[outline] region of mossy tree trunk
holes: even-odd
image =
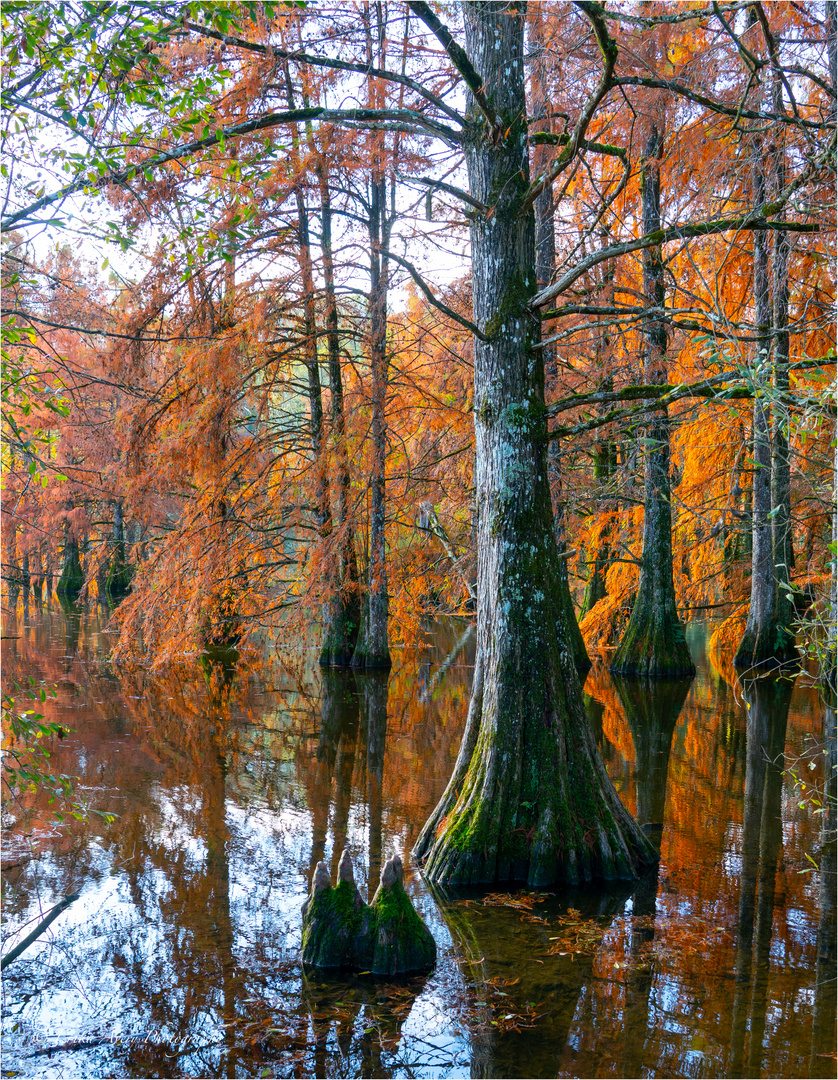
[[[747,670],[771,668],[794,660],[797,656],[793,638],[779,616],[777,601],[777,578],[772,519],[772,466],[769,356],[772,318],[768,266],[768,238],[766,233],[757,231],[753,235],[754,310],[757,339],[755,362],[755,392],[753,408],[752,563],[750,603],[746,627],[733,661],[734,667]],[[754,206],[762,205],[766,197],[766,157],[762,137],[754,134],[751,151],[751,172]]]
[[[592,665],[578,624],[569,585],[561,447],[560,440],[556,439],[549,443],[548,463],[555,499],[555,518],[556,540],[559,555],[558,568],[559,576],[557,584],[567,636],[577,670],[586,671]],[[548,184],[535,200],[536,238],[536,281],[539,289],[544,288],[552,283],[555,267],[554,205],[552,184]],[[539,6],[534,6],[529,13],[531,50],[534,54],[532,64],[532,114],[537,119],[536,130],[549,132],[552,126],[547,117],[549,105],[543,70],[543,27],[544,13]],[[544,367],[553,384],[557,384],[558,366],[555,346],[546,346],[540,351]],[[535,147],[533,169],[539,173],[548,166],[546,147]]]
[[[370,479],[370,516],[367,590],[362,603],[361,624],[352,663],[356,667],[389,670],[391,662],[388,640],[388,622],[389,606],[385,532],[386,520],[386,401],[389,378],[387,348],[387,298],[389,267],[382,250],[387,248],[392,220],[387,213],[387,183],[385,171],[384,133],[371,133],[373,164],[371,172],[367,223],[370,243],[370,361],[372,381],[371,424],[372,452],[372,471]],[[377,6],[376,44],[374,48],[370,9],[366,9],[368,61],[372,65],[376,49],[384,67],[385,31],[381,6]],[[371,79],[371,107],[382,107],[384,103],[384,88]]]
[[[474,318],[484,337],[475,341],[475,481],[478,505],[477,656],[469,716],[454,773],[441,801],[419,836],[414,853],[425,861],[425,876],[438,883],[477,884],[523,879],[531,885],[631,877],[657,857],[653,847],[621,803],[607,775],[592,736],[564,622],[547,464],[543,366],[534,347],[539,331],[527,308],[536,287],[534,214],[524,198],[529,183],[524,86],[523,9],[476,1],[464,6],[467,52],[485,87],[491,87],[499,123],[488,131],[471,96],[466,154],[471,196],[492,207],[491,215],[474,215],[471,224]]]
[[[639,586],[629,621],[611,664],[611,670],[625,677],[638,677],[675,679],[696,674],[677,611],[673,580],[669,421],[666,409],[653,411],[646,433],[646,443],[643,540]],[[645,304],[657,312],[644,318],[645,355],[644,365],[646,383],[661,383],[666,381],[667,328],[661,312],[665,303],[664,270],[661,248],[645,249],[643,256],[643,283]],[[660,166],[663,150],[663,137],[656,121],[652,121],[641,165],[641,187],[642,233],[658,231],[661,226],[661,199]]]
[[[105,590],[109,599],[118,600],[124,597],[130,589],[133,571],[127,560],[124,527],[124,520],[123,501],[118,498],[113,501],[113,522],[111,550],[105,581]]]

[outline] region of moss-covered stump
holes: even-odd
[[[379,975],[395,975],[430,970],[436,959],[435,941],[404,890],[402,861],[397,855],[389,859],[382,870],[379,887],[370,905],[364,903],[355,884],[353,867],[348,852],[344,850],[339,864],[337,885],[332,887],[325,862],[318,863],[312,882],[311,894],[303,906],[303,963],[320,968],[354,967]]]
[[[399,856],[395,855],[387,861],[381,872],[380,884],[371,904],[373,937],[373,952],[370,969],[373,973],[389,975],[429,970],[436,962],[436,947],[434,938],[414,908],[403,886],[403,866]]]
[[[367,954],[371,953],[370,910],[361,898],[354,880],[354,872],[348,854],[345,850],[339,864],[337,885],[332,887],[327,866],[323,861],[318,863],[313,877],[311,892],[303,907],[303,962],[319,968],[350,967],[362,966]]]

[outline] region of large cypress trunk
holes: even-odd
[[[640,583],[629,621],[611,665],[611,670],[625,677],[639,677],[675,679],[696,674],[677,612],[672,566],[669,420],[666,409],[654,411],[647,428],[647,446],[645,466],[644,525]],[[666,325],[660,312],[665,303],[664,268],[660,247],[646,249],[643,260],[643,280],[645,303],[659,312],[644,318],[645,352],[644,368],[647,383],[665,382],[667,337]],[[662,154],[662,134],[653,122],[643,158],[641,175],[642,230],[645,235],[661,228],[660,162]]]
[[[522,207],[529,180],[524,89],[523,8],[488,2],[464,4],[467,51],[491,95],[500,123],[488,132],[472,98],[469,103],[470,135],[465,146],[471,196],[492,207],[491,214],[473,216],[471,229],[474,317],[486,340],[475,340],[475,481],[478,506],[477,657],[469,716],[454,774],[439,804],[420,835],[414,852],[425,859],[425,875],[435,882],[457,884],[523,880],[532,885],[633,877],[641,865],[656,860],[655,850],[619,800],[593,742],[563,617],[547,464],[543,366],[536,352],[538,329],[527,308],[536,287],[533,212]]]

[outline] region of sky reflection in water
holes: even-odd
[[[835,1070],[835,853],[820,834],[830,823],[781,770],[806,751],[802,771],[817,796],[824,787],[824,746],[835,756],[834,725],[808,687],[767,684],[736,691],[704,659],[703,629],[694,626],[691,641],[700,672],[694,682],[645,687],[613,680],[598,666],[586,682],[590,720],[619,793],[662,847],[660,871],[631,886],[546,894],[431,891],[410,867],[409,850],[453,769],[468,700],[474,637],[460,621],[436,627],[421,653],[401,654],[390,677],[318,672],[313,651],[238,680],[226,711],[195,664],[161,675],[115,673],[107,663],[107,638],[97,614],[32,613],[8,622],[4,667],[7,681],[31,675],[60,687],[48,714],[75,729],[52,755],[56,771],[78,774],[92,806],[119,815],[111,826],[96,818],[59,831],[40,808],[6,833],[3,926],[7,949],[66,892],[82,893],[45,936],[7,969],[4,985],[4,1074],[38,1077],[300,1076],[830,1076]],[[397,850],[406,861],[408,890],[438,941],[439,963],[429,976],[388,984],[360,975],[326,977],[301,971],[300,908],[315,861],[324,857],[334,872],[343,846],[349,845],[362,891],[373,892],[383,858]]]

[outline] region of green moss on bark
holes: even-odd
[[[428,970],[436,961],[436,943],[413,906],[403,886],[401,861],[396,855],[386,863],[381,875],[381,883],[371,904],[364,904],[356,887],[348,854],[344,851],[339,870],[342,877],[334,888],[330,885],[325,864],[319,863],[312,885],[312,893],[303,907],[302,955],[304,963],[321,968],[349,967],[367,970],[374,974],[391,975]]]

